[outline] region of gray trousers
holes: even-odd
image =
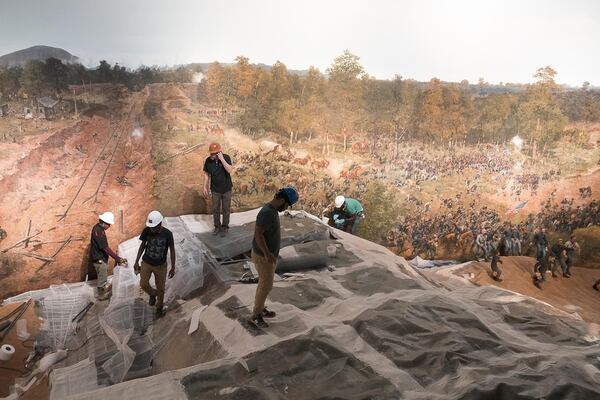
[[[93,265],[96,271],[97,275],[97,288],[104,288],[107,282],[108,268],[108,264],[102,261],[98,261],[100,262],[94,262]]]
[[[229,191],[225,193],[220,193],[212,192],[212,208],[214,224],[215,228],[224,227],[229,227],[231,199],[231,193],[233,192]],[[223,217],[222,222],[220,217],[222,213]]]

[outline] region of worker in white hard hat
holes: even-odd
[[[110,212],[105,212],[99,216],[99,222],[92,228],[91,235],[90,258],[97,274],[97,293],[98,299],[103,300],[109,297],[106,289],[108,270],[108,261],[110,255],[118,264],[126,264],[127,260],[118,256],[108,245],[106,234],[105,230],[114,224],[114,215]]]
[[[147,218],[146,225],[139,238],[141,242],[134,265],[136,274],[141,273],[140,286],[149,296],[149,304],[156,307],[156,314],[158,318],[164,316],[163,304],[167,274],[167,253],[170,252],[171,269],[168,274],[169,279],[174,276],[176,259],[173,235],[171,231],[162,225],[163,217],[159,211],[151,211]],[[152,274],[154,274],[156,288],[152,287],[149,282]],[[141,257],[141,266],[139,263]]]
[[[346,226],[351,226],[350,231],[355,236],[359,226],[365,218],[364,210],[361,204],[358,200],[340,195],[335,198],[335,204],[336,210],[334,210],[334,216],[337,209],[340,215],[345,215],[345,220]]]

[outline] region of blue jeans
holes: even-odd
[[[512,255],[512,240],[511,238],[508,238],[504,239],[504,246],[505,254],[508,255]]]
[[[537,243],[536,244],[536,256],[538,260],[541,259],[545,258],[546,254],[546,249],[544,245]]]

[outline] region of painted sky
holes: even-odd
[[[438,1],[430,0],[408,1],[356,1],[214,0],[210,1],[160,0],[77,0],[0,0],[0,55],[38,44],[61,47],[79,57],[90,67],[102,59],[135,68],[141,65],[170,65],[193,62],[232,62],[237,55],[248,56],[252,62],[270,64],[280,60],[292,69],[305,69],[312,64],[324,72],[335,57],[347,49],[359,56],[367,74],[386,80],[396,75],[423,81],[436,77],[446,81],[477,80],[482,77],[489,82],[530,82],[537,67],[549,65],[558,71],[557,82],[578,86],[585,80],[600,86],[600,0],[566,0]]]

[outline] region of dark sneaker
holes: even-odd
[[[216,236],[217,235],[218,235],[221,229],[220,227],[215,227],[212,233],[212,234]]]
[[[154,306],[156,303],[156,296],[152,295],[150,295],[149,298],[149,304],[150,306]]]
[[[229,228],[227,227],[221,227],[220,233],[220,237],[225,237],[227,235]]]
[[[276,316],[276,312],[268,310],[265,307],[263,311],[261,314],[263,318],[275,318]]]
[[[156,311],[156,318],[162,318],[165,314],[166,313],[164,309],[161,307],[162,308],[157,308]]]
[[[265,328],[269,327],[268,323],[265,322],[262,316],[263,315],[252,315],[250,319],[249,320],[250,324],[261,328]]]

